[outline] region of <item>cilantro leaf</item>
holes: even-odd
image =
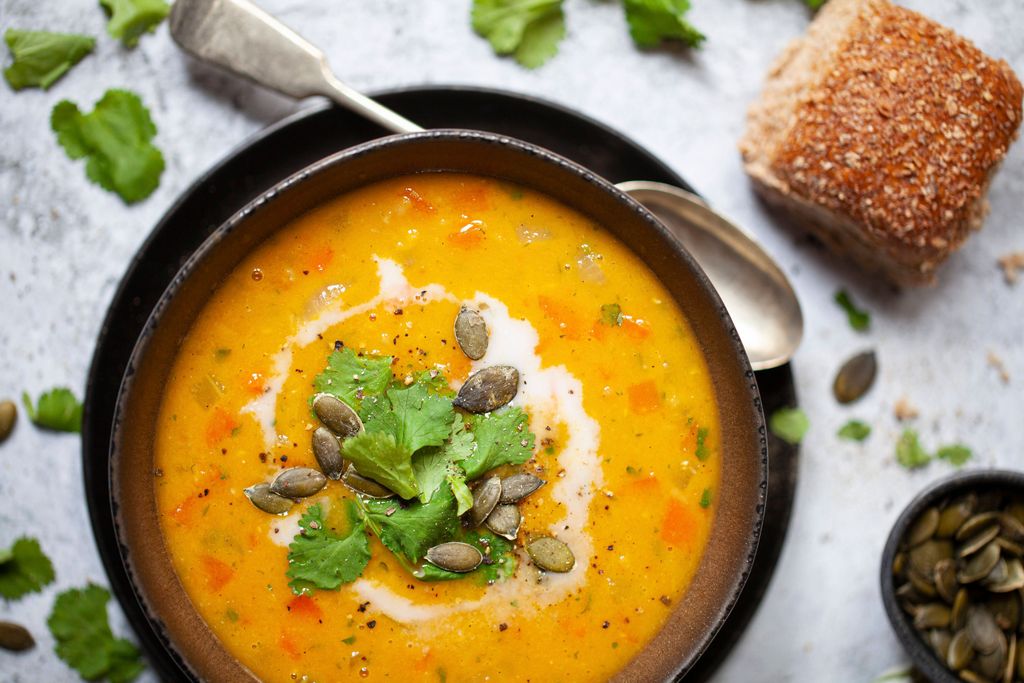
[[[109,16],[107,28],[109,35],[115,39],[121,41],[127,48],[136,46],[141,35],[147,32],[153,32],[158,24],[162,22],[169,13],[170,7],[164,0],[99,0],[100,4]]]
[[[519,63],[529,68],[539,67],[557,53],[558,45],[565,35],[565,22],[562,8],[563,0],[473,0],[472,25],[475,31],[490,42],[495,53],[502,55],[513,54]]]
[[[839,438],[847,440],[858,441],[863,441],[871,434],[871,426],[859,420],[850,420],[840,428],[837,434]]]
[[[484,561],[477,569],[466,573],[450,572],[425,562],[414,574],[419,580],[427,582],[446,581],[468,578],[475,578],[482,584],[492,584],[510,577],[514,574],[518,564],[511,542],[488,531],[469,531],[460,540],[475,546],[484,555]]]
[[[150,143],[156,132],[148,111],[136,94],[122,90],[113,89],[107,91],[90,114],[83,114],[75,104],[67,100],[60,101],[51,112],[51,126],[59,142],[71,159],[86,158],[86,176],[105,189],[115,192],[128,204],[147,198],[158,185],[164,166],[162,152]]]
[[[971,449],[961,444],[955,444],[940,448],[935,455],[936,458],[944,460],[957,467],[964,465],[973,455]]]
[[[473,434],[465,430],[465,424],[461,417],[456,415],[451,428],[451,435],[443,446],[425,449],[415,455],[412,464],[420,492],[419,500],[427,503],[444,481],[448,481],[459,504],[459,515],[463,514],[472,504],[472,497],[465,484],[465,472],[455,464],[471,455],[474,445]],[[470,503],[465,506],[465,497],[468,493]]]
[[[60,387],[52,389],[40,395],[37,404],[34,408],[28,392],[23,392],[22,400],[31,421],[40,427],[56,431],[75,432],[81,432],[83,406],[75,397],[69,388]]]
[[[348,514],[352,523],[348,535],[342,536],[327,528],[320,504],[314,504],[308,508],[299,521],[300,531],[289,546],[287,575],[291,580],[289,585],[297,596],[308,593],[315,589],[334,590],[344,583],[350,583],[361,575],[371,557],[364,523],[355,512],[354,504],[349,501]]]
[[[31,592],[38,592],[45,586],[53,582],[55,575],[51,561],[43,552],[38,541],[27,537],[21,537],[8,549],[0,551],[0,596],[8,600],[18,599]]]
[[[613,303],[611,304],[605,304],[601,306],[601,322],[606,325],[611,326],[621,326],[623,323],[623,317],[621,307],[618,303]]]
[[[450,455],[442,448],[425,449],[413,457],[412,465],[419,490],[419,501],[428,502],[434,494],[446,480],[449,465],[451,462]]]
[[[700,507],[705,509],[709,508],[712,503],[712,492],[710,488],[705,488],[702,493],[699,503]]]
[[[130,641],[115,638],[110,630],[106,606],[111,594],[105,589],[90,583],[85,589],[69,589],[57,596],[47,624],[56,642],[55,652],[85,680],[98,680],[105,677],[113,683],[127,683],[135,678],[144,668],[138,649]]]
[[[394,500],[361,500],[364,516],[369,526],[389,550],[413,563],[418,562],[429,548],[456,535],[460,528],[454,495],[447,487],[441,487],[428,503],[413,502],[403,505]]]
[[[390,489],[402,497],[407,499],[418,495],[419,489],[411,461],[412,453],[397,441],[394,434],[368,430],[344,441],[342,448],[344,457],[352,462],[359,474],[374,480]]]
[[[896,460],[902,466],[908,469],[914,469],[922,467],[928,464],[931,460],[931,455],[924,450],[919,441],[918,435],[916,431],[911,429],[905,429],[896,445]]]
[[[24,30],[11,28],[5,32],[4,39],[13,57],[13,63],[4,70],[4,76],[12,89],[19,90],[28,87],[39,87],[46,90],[70,69],[93,50],[96,40],[92,37],[83,35]]]
[[[706,440],[710,430],[706,427],[701,427],[697,430],[695,455],[701,462],[706,461],[710,456],[710,452],[706,444]]]
[[[392,389],[387,392],[396,420],[396,429],[395,436],[398,443],[413,453],[426,446],[440,446],[449,435],[454,417],[454,411],[451,400],[428,393],[427,387],[421,384],[414,384],[404,389]]]
[[[851,328],[857,331],[866,331],[870,326],[870,314],[863,310],[858,308],[846,290],[839,290],[834,297],[835,302],[846,312],[849,324]]]
[[[329,393],[350,405],[359,407],[362,397],[384,394],[392,379],[392,357],[379,357],[359,356],[351,349],[346,347],[331,353],[326,369],[315,378],[314,385],[317,392]]]
[[[528,427],[528,416],[520,407],[511,407],[485,415],[476,416],[472,423],[476,446],[475,451],[460,463],[468,480],[473,480],[496,467],[507,464],[523,464],[533,455],[535,437]]]
[[[472,507],[473,503],[473,495],[466,483],[466,478],[464,472],[457,466],[449,466],[446,480],[450,486],[457,503],[457,509],[456,514],[460,517]]]
[[[769,419],[769,429],[776,436],[786,442],[795,445],[800,443],[810,426],[809,420],[804,411],[798,408],[783,408],[774,412]]]
[[[817,10],[824,6],[827,0],[804,0],[805,4],[810,8],[814,10]]]
[[[690,47],[696,47],[705,40],[705,36],[685,19],[685,15],[690,8],[690,0],[625,0],[624,5],[631,36],[636,44],[641,47],[654,47],[664,40],[678,40]]]

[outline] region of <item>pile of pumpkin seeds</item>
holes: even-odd
[[[364,426],[356,410],[334,395],[320,392],[313,397],[312,410],[322,425],[312,432],[312,449],[319,468],[291,467],[284,469],[270,482],[259,482],[245,489],[244,493],[255,507],[270,514],[285,515],[298,500],[315,495],[326,487],[328,480],[338,480],[357,495],[373,499],[389,499],[397,494],[378,482],[361,474],[342,457],[342,441],[364,431]],[[526,472],[519,472],[502,478],[495,476],[483,477],[469,484],[473,492],[473,504],[463,515],[464,525],[470,528],[484,527],[507,540],[517,540],[523,516],[516,505],[544,485],[546,481]],[[511,366],[490,366],[480,370],[469,377],[453,400],[453,406],[473,414],[489,413],[510,403],[518,392],[519,372]],[[455,337],[463,353],[472,360],[478,360],[485,355],[489,342],[487,326],[480,312],[462,305],[454,323]],[[460,573],[474,571],[485,559],[474,545],[458,541],[449,541],[430,548],[423,557],[426,561],[444,570]],[[535,565],[542,570],[561,573],[570,571],[575,565],[575,556],[564,542],[549,536],[531,538],[525,548]]]
[[[969,683],[1003,683],[1024,682],[1024,564],[1024,499],[994,491],[964,493],[927,509],[911,525],[894,560],[893,570],[898,601],[923,639],[950,670]]]

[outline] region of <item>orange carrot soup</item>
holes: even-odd
[[[262,680],[598,681],[616,674],[655,636],[694,576],[709,537],[720,478],[718,413],[709,370],[685,316],[658,280],[634,254],[592,221],[541,194],[489,178],[434,172],[369,185],[321,206],[281,229],[244,259],[206,304],[182,344],[160,407],[154,480],[162,529],[175,569],[195,607],[228,651]]]

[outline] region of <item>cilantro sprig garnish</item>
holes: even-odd
[[[565,22],[562,8],[563,0],[474,0],[471,18],[474,31],[488,40],[495,52],[500,55],[513,55],[520,64],[528,68],[538,68],[557,52],[558,46],[565,34]]]
[[[13,58],[13,62],[3,70],[4,76],[12,89],[17,90],[29,87],[38,87],[46,90],[62,77],[65,73],[93,50],[96,41],[93,37],[84,35],[25,30],[10,28],[4,33],[4,38]]]
[[[0,596],[7,600],[14,600],[32,592],[38,592],[44,587],[54,581],[55,575],[51,561],[42,550],[38,541],[32,538],[22,537],[15,541],[10,548],[0,550]]]
[[[23,392],[22,401],[30,420],[39,427],[56,431],[73,432],[80,432],[82,423],[83,407],[70,389],[63,387],[58,387],[42,393],[34,406],[28,392]]]
[[[335,589],[359,577],[370,559],[367,531],[377,537],[402,567],[422,581],[448,580],[473,575],[488,583],[510,576],[516,566],[511,543],[487,533],[463,530],[459,517],[473,505],[472,493],[467,483],[498,467],[525,463],[533,454],[536,437],[529,429],[528,415],[519,407],[508,407],[480,415],[464,415],[453,408],[454,393],[436,370],[398,381],[393,375],[391,357],[362,356],[347,348],[341,348],[330,355],[326,369],[314,379],[314,389],[336,396],[357,410],[366,430],[343,441],[342,453],[362,476],[370,478],[397,494],[395,498],[375,499],[358,495],[349,503],[349,531],[343,535],[331,528],[318,504],[310,507],[300,520],[300,532],[290,546],[288,575],[293,593]],[[467,574],[458,574],[420,563],[429,548],[455,539],[476,545],[486,560],[479,568]]]
[[[688,22],[685,17],[690,7],[690,0],[623,0],[631,37],[639,47],[654,47],[667,40],[677,40],[690,47],[697,47],[705,40],[705,36]]]
[[[90,584],[84,588],[64,591],[57,597],[47,623],[56,642],[55,649],[58,656],[79,673],[83,679],[94,681],[105,679],[113,683],[127,683],[135,679],[145,668],[138,648],[128,640],[114,637],[109,625],[106,605],[110,598],[109,592],[101,587]]]
[[[125,46],[130,48],[136,46],[141,36],[146,33],[152,33],[170,12],[170,5],[164,0],[99,0],[100,4],[109,16],[107,28],[109,35],[115,39],[120,40]]]

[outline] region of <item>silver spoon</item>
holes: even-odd
[[[672,185],[643,181],[628,181],[617,186],[643,204],[671,230],[696,259],[718,291],[737,328],[755,371],[784,365],[794,355],[803,335],[803,316],[793,288],[774,260],[747,234],[712,210],[696,196]],[[395,133],[422,132],[423,128],[342,83],[331,71],[322,52],[282,23],[247,0],[175,0],[169,19],[171,35],[182,49],[199,59],[223,67],[260,85],[298,99],[320,94]]]

